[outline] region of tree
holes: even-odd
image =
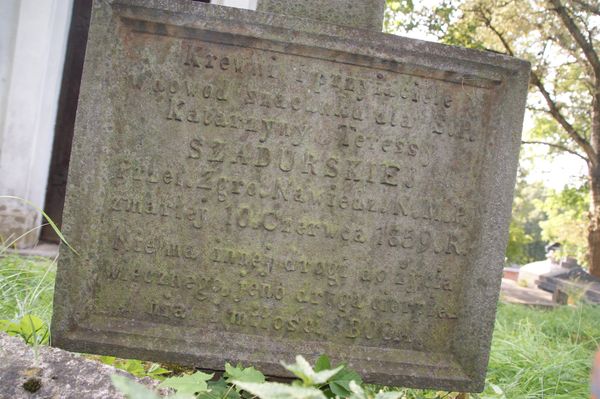
[[[530,98],[527,106],[536,116],[534,133],[523,143],[547,146],[552,152],[559,151],[566,152],[585,161],[588,169],[587,177],[590,195],[590,207],[587,232],[588,252],[587,257],[590,273],[600,278],[600,5],[594,0],[442,0],[434,7],[414,7],[411,0],[388,0],[387,27],[391,29],[408,30],[420,25],[437,36],[443,43],[499,52],[531,61]]]
[[[543,207],[547,194],[547,189],[540,181],[531,183],[527,181],[528,171],[526,160],[522,160],[519,170],[513,205],[512,219],[509,230],[509,240],[506,252],[507,260],[512,263],[522,264],[545,259],[546,255],[544,237],[542,237],[542,232],[541,223],[547,221],[547,215]]]
[[[586,263],[586,248],[588,246],[584,245],[586,233],[587,212],[589,208],[589,192],[587,184],[580,187],[567,187],[559,192],[551,192],[541,204],[541,208],[548,216],[547,220],[541,221],[540,226],[542,229],[542,238],[549,242],[557,242],[561,243],[561,247],[560,252],[564,255],[568,255],[576,257],[579,263]]]

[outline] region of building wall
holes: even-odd
[[[0,126],[4,125],[6,109],[5,103],[8,90],[9,80],[12,68],[12,62],[9,62],[13,57],[17,24],[16,22],[18,17],[19,7],[19,0],[4,0],[0,2],[0,93]],[[0,150],[2,146],[2,135],[0,135]]]
[[[56,114],[68,30],[73,0],[1,0],[0,20],[2,44],[0,59],[2,77],[6,79],[0,87],[1,100],[0,105],[0,195],[16,196],[27,200],[41,208],[44,203]],[[40,226],[41,214],[19,201],[0,199],[0,235],[5,241],[10,236],[14,237]],[[39,231],[35,231],[20,241],[20,246],[31,246],[37,239]]]

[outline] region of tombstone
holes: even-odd
[[[528,63],[493,53],[471,51],[298,17],[216,7],[183,0],[104,0],[95,2],[81,88],[63,223],[64,235],[77,252],[61,247],[52,328],[54,345],[70,350],[189,364],[220,371],[226,361],[252,364],[272,376],[288,376],[278,362],[301,354],[313,360],[322,352],[349,363],[370,383],[475,392],[483,389],[506,243],[529,72]]]

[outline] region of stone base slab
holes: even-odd
[[[151,388],[156,386],[157,382],[148,378],[138,379],[125,372],[95,361],[87,359],[80,355],[47,346],[38,346],[34,348],[25,344],[21,337],[12,337],[0,332],[0,399],[9,398],[75,398],[98,399],[121,399],[125,397],[112,386],[111,376],[115,374],[126,376]]]

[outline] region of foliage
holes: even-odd
[[[326,399],[326,398],[322,391],[317,388],[293,385],[289,385],[275,382],[256,383],[244,382],[235,382],[244,390],[261,399]]]
[[[509,239],[506,251],[506,257],[508,262],[520,264],[530,263],[530,260],[526,252],[526,246],[533,242],[533,238],[527,234],[524,228],[520,225],[518,221],[513,218],[509,227]]]
[[[28,257],[22,257],[10,254],[7,250],[14,246],[16,242],[24,236],[34,231],[30,230],[19,236],[0,237],[0,301],[0,330],[10,335],[22,337],[27,344],[34,346],[48,343],[50,339],[50,331],[49,324],[52,311],[52,301],[56,269],[56,262],[44,258]],[[77,253],[66,240],[54,222],[50,219],[46,213],[27,200],[18,197],[1,195],[0,200],[14,200],[22,202],[40,212],[47,222],[69,249]]]
[[[163,397],[142,385],[135,382],[126,377],[119,375],[113,375],[111,378],[114,386],[129,399],[162,399]],[[193,399],[195,395],[180,393],[168,396],[171,399]]]
[[[514,198],[512,217],[509,233],[509,241],[506,254],[508,262],[522,264],[545,259],[545,244],[552,242],[560,242],[562,247],[558,255],[576,257],[581,265],[586,263],[587,245],[586,235],[589,218],[589,187],[585,180],[577,182],[558,191],[546,187],[540,182],[530,182],[528,174],[532,167],[531,159],[526,153],[522,155]]]
[[[301,380],[304,386],[320,386],[327,383],[331,379],[343,369],[343,364],[333,369],[322,367],[321,371],[315,371],[305,359],[301,356],[296,356],[296,363],[292,364],[286,364],[282,362],[283,366]],[[329,363],[327,359],[321,363]]]
[[[55,263],[44,258],[23,257],[8,255],[0,258],[0,319],[6,319],[16,322],[28,314],[36,315],[48,325],[52,312],[52,300],[56,267]]]
[[[50,331],[47,323],[35,316],[28,314],[22,317],[21,319],[14,322],[9,320],[0,320],[0,331],[3,331],[12,336],[20,336],[29,345],[33,346],[47,344],[49,340]]]
[[[511,223],[509,230],[509,240],[506,253],[507,260],[511,263],[523,264],[545,259],[545,247],[546,243],[542,237],[542,230],[540,226],[541,222],[547,220],[547,216],[542,207],[543,201],[547,195],[547,188],[540,182],[528,182],[528,175],[531,167],[529,160],[525,154],[522,154],[514,197]]]
[[[403,17],[408,15],[413,15],[414,9],[414,5],[412,0],[386,0],[387,4],[384,20],[384,31],[390,32],[395,31],[403,27],[404,27],[408,30],[412,29],[416,27],[416,21],[412,20],[408,21]]]
[[[113,385],[124,395],[129,399],[159,399],[162,397],[160,395],[140,384],[139,384],[124,376],[115,374],[111,377]]]
[[[122,359],[111,356],[102,356],[88,355],[88,357],[99,361],[103,363],[125,371],[139,378],[148,377],[158,380],[163,380],[165,376],[172,373],[171,371],[163,367],[157,363],[147,362],[135,359]]]
[[[369,392],[355,382],[355,381],[351,381],[349,385],[351,392],[350,399],[399,399],[403,396],[402,392],[395,391],[385,391],[381,390],[374,395],[368,393]]]
[[[13,255],[0,256],[0,330],[10,335],[22,337],[27,344],[34,346],[48,343],[50,335],[49,324],[52,311],[52,299],[56,266],[54,262],[41,258],[26,258]]]
[[[326,387],[322,388],[327,397],[347,397],[351,394],[350,383],[353,381],[359,384],[363,383],[362,379],[357,372],[347,367],[342,367],[329,381]],[[317,359],[315,366],[315,371],[320,372],[332,368],[328,357],[324,355]]]
[[[159,388],[171,388],[176,389],[177,393],[189,395],[196,395],[200,393],[208,391],[208,385],[207,383],[215,374],[208,374],[198,371],[193,374],[167,378],[159,386]]]
[[[486,386],[481,398],[529,398],[582,399],[589,397],[588,381],[594,352],[600,343],[600,308],[595,306],[561,307],[544,311],[517,305],[500,305],[496,323]]]
[[[334,397],[356,399],[398,399],[404,394],[400,391],[390,392],[381,391],[373,395],[369,388],[363,388],[360,376],[354,371],[343,365],[332,368],[328,357],[322,356],[318,359],[314,368],[301,356],[297,356],[295,364],[281,364],[298,379],[289,384],[273,382],[266,382],[263,374],[252,367],[245,368],[239,364],[235,367],[226,363],[224,377],[214,382],[208,381],[214,376],[197,371],[193,374],[168,378],[160,384],[158,388],[173,388],[177,395],[193,395],[199,398],[208,398],[233,399],[257,397],[261,399],[325,399]],[[131,382],[124,383],[123,379],[117,379],[115,385],[118,389],[134,398],[147,393],[147,389],[141,385]],[[217,392],[212,391],[216,388]]]
[[[226,363],[225,368],[224,378],[225,382],[230,383],[235,380],[236,381],[246,382],[259,383],[265,382],[265,376],[259,371],[252,367],[244,368],[240,363],[235,367],[228,363]]]
[[[561,249],[560,251],[563,256],[575,256],[580,264],[586,264],[587,244],[586,238],[587,234],[587,227],[589,219],[589,189],[587,185],[579,187],[566,187],[560,192],[552,191],[542,204],[542,209],[548,216],[548,220],[541,222],[542,234],[543,239],[550,241],[555,241],[561,243]]]

